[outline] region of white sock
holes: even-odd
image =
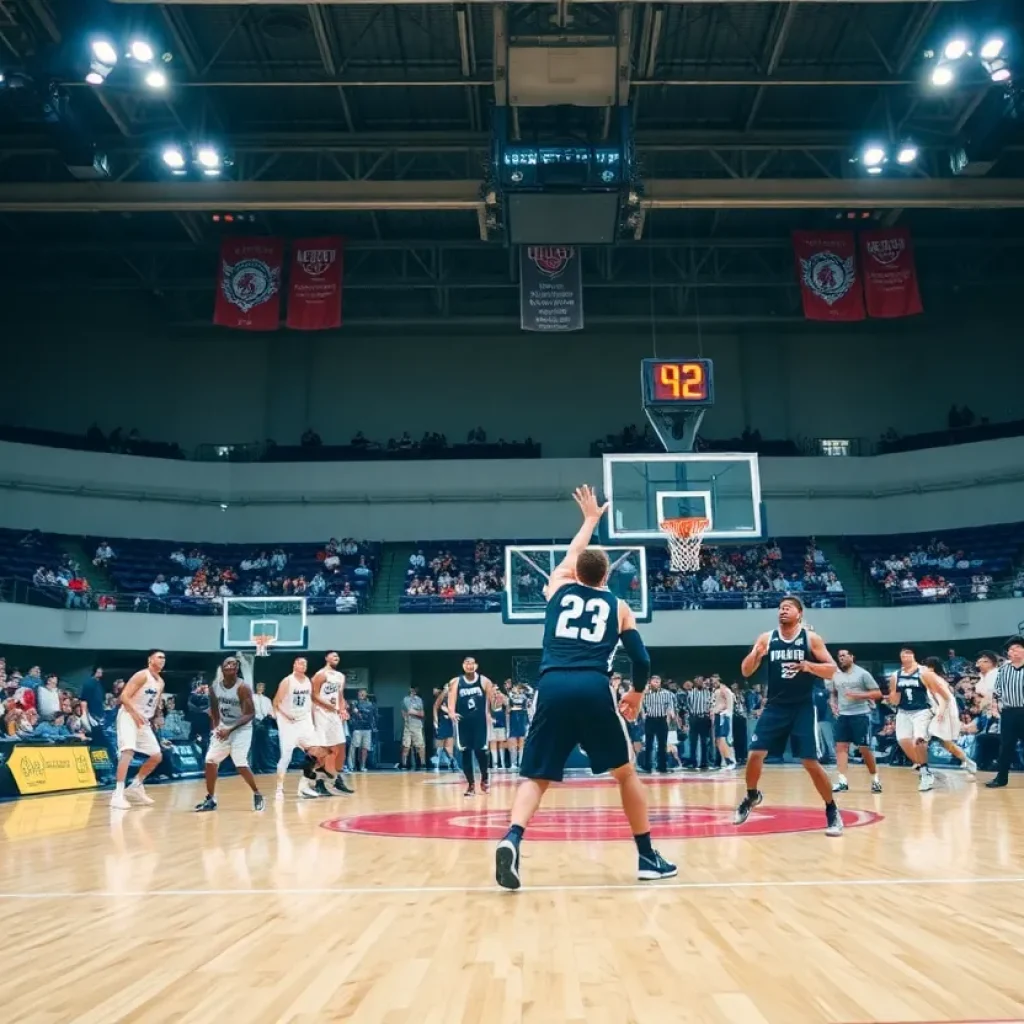
[[[879,775],[876,771],[871,777],[872,781],[875,782],[881,781],[879,779]]]
[[[845,775],[841,773],[837,773],[837,780],[842,784],[847,784],[847,779]]]
[[[125,788],[125,783],[122,781],[117,781],[115,788],[115,795],[123,795]]]

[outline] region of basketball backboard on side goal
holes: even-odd
[[[643,544],[662,543],[665,539],[660,524],[667,520],[685,517],[701,517],[710,521],[704,541],[756,541],[764,536],[766,527],[763,508],[757,455],[745,453],[661,453],[657,454],[616,454],[603,456],[604,495],[609,507],[602,525],[607,544],[638,543]]]
[[[305,597],[246,597],[223,597],[223,621],[221,635],[221,646],[223,650],[242,651],[257,648],[257,638],[270,637],[270,650],[284,649],[305,650],[308,646],[307,603]]]
[[[564,558],[569,545],[510,545],[505,547],[505,589],[503,597],[503,619],[506,624],[541,623],[545,619],[546,605],[543,589],[551,574]],[[649,602],[646,549],[641,546],[614,546],[605,548],[611,567],[608,584],[609,589],[628,604],[640,622],[649,622],[651,611]]]

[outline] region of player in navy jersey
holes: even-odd
[[[593,773],[610,772],[618,784],[622,803],[638,849],[638,879],[649,880],[672,877],[677,870],[652,847],[646,792],[635,771],[625,720],[635,719],[650,672],[650,658],[639,635],[631,609],[608,590],[609,561],[604,549],[587,547],[607,505],[599,505],[592,488],[584,485],[573,494],[585,520],[544,589],[547,606],[536,710],[525,742],[520,772],[522,778],[513,802],[510,828],[497,847],[495,873],[498,884],[507,889],[520,888],[520,842],[550,783],[562,781],[567,757],[578,744],[587,752]],[[633,689],[618,701],[610,682],[611,663],[620,640],[633,663]]]
[[[490,703],[493,684],[488,678],[479,674],[476,659],[468,655],[463,662],[463,674],[450,680],[448,687],[448,706],[449,716],[455,724],[455,741],[461,753],[463,770],[469,785],[464,795],[470,797],[476,794],[473,762],[474,756],[480,769],[482,790],[485,794],[489,788],[488,761],[488,733],[491,721]]]
[[[837,667],[821,638],[803,624],[803,605],[799,598],[788,594],[779,604],[777,629],[761,634],[741,665],[742,676],[751,679],[767,656],[765,704],[750,741],[746,775],[747,793],[737,809],[733,823],[744,824],[753,809],[763,801],[763,795],[757,788],[766,755],[782,756],[789,741],[793,754],[800,760],[826,805],[826,835],[842,836],[843,822],[834,800],[828,776],[818,759],[816,720],[812,693],[816,678],[828,681],[836,673]]]
[[[448,684],[443,688],[435,688],[435,698],[433,706],[433,718],[435,742],[436,768],[439,772],[444,768],[457,771],[454,755],[454,726],[448,712]]]

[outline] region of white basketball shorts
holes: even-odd
[[[116,735],[118,752],[133,751],[150,756],[161,753],[161,747],[148,721],[142,726],[138,726],[128,712],[122,708],[118,712],[116,720]]]
[[[205,763],[219,764],[230,755],[235,767],[248,767],[249,763],[248,759],[251,746],[253,730],[251,725],[232,731],[226,739],[218,739],[215,729],[211,735],[210,744],[205,759]]]
[[[919,741],[926,741],[929,736],[929,730],[933,717],[933,713],[929,708],[917,711],[908,711],[898,710],[896,715],[895,734],[898,741],[910,740]]]
[[[345,723],[338,714],[331,714],[317,710],[315,714],[315,721],[317,741],[318,745],[328,747],[344,744],[346,740],[346,734]]]
[[[955,701],[950,701],[945,710],[940,714],[934,716],[929,727],[930,736],[943,741],[955,742],[960,734],[961,726],[957,712]]]
[[[312,718],[301,719],[294,723],[280,717],[278,724],[280,747],[282,753],[289,753],[297,748],[306,749],[319,745],[316,730]]]

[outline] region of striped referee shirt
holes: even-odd
[[[697,689],[695,688],[688,693],[688,707],[691,715],[697,717],[709,717],[714,701],[714,696],[712,692],[706,689]]]
[[[646,717],[666,718],[673,712],[675,705],[673,692],[663,689],[648,689],[644,694],[642,705],[643,712]]]
[[[1017,667],[1007,660],[998,670],[993,690],[993,695],[998,701],[1001,708],[1024,708],[1024,665]]]

